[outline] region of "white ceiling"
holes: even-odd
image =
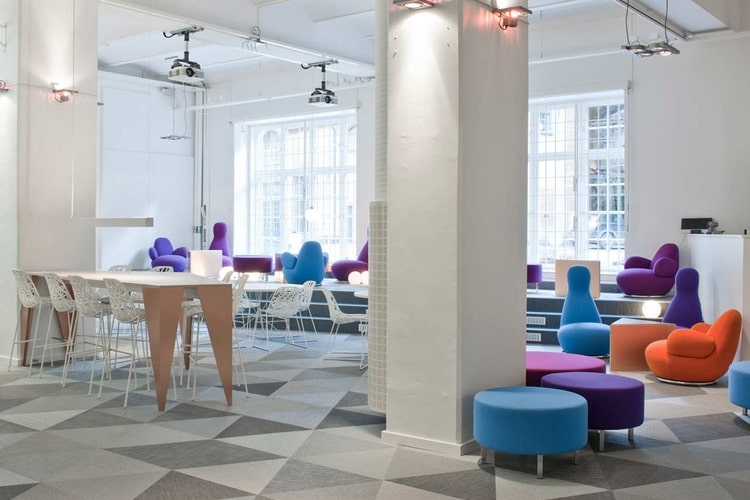
[[[234,74],[272,67],[276,65],[307,64],[327,59],[335,59],[340,62],[328,67],[328,71],[363,77],[374,76],[375,24],[375,2],[386,0],[100,0],[99,21],[99,68],[105,70],[164,80],[174,58],[182,58],[185,45],[182,34],[168,39],[162,34],[194,25],[204,27],[203,31],[190,35],[189,52],[190,60],[200,64],[206,75],[206,83],[228,79]],[[625,7],[615,0],[529,0],[528,4],[534,13],[529,19],[529,24],[564,19],[570,16],[625,16]],[[729,28],[719,18],[724,12],[712,16],[698,4],[717,4],[714,0],[670,0],[669,5],[669,21],[692,33],[700,34]],[[633,7],[637,4],[661,20],[664,16],[667,0],[629,0]],[[505,0],[496,0],[500,6],[505,6]]]

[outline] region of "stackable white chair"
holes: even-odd
[[[151,272],[174,272],[174,268],[171,266],[156,266],[150,269]]]
[[[367,335],[368,315],[363,313],[348,313],[342,311],[332,292],[328,289],[323,288],[322,291],[328,304],[329,314],[332,324],[327,346],[327,351],[331,354],[342,354],[346,356],[354,358],[355,353],[334,353],[333,349],[340,325],[344,324],[359,323],[359,330],[362,336],[361,339],[362,347],[359,359],[361,368],[365,368],[365,355],[367,339]],[[345,360],[342,357],[329,357],[326,359],[334,359]]]
[[[323,288],[322,291],[326,299],[329,311],[329,315],[332,322],[332,326],[328,342],[328,350],[332,349],[341,324],[360,323],[367,322],[368,318],[367,314],[361,313],[347,313],[342,311],[331,291],[328,289]]]
[[[183,304],[183,318],[192,317],[193,331],[187,333],[191,336],[190,346],[185,346],[185,353],[189,355],[190,364],[189,369],[192,376],[193,393],[191,398],[195,399],[196,395],[198,369],[201,365],[216,364],[207,362],[213,358],[210,347],[209,352],[201,351],[201,343],[200,334],[203,321],[203,311],[200,301],[191,301]],[[238,333],[234,320],[238,313],[244,296],[244,286],[248,278],[247,274],[240,274],[232,281],[232,313],[233,370],[241,374],[246,394],[249,394],[246,375]]]
[[[111,365],[110,352],[112,328],[112,311],[109,304],[102,301],[95,287],[91,286],[85,279],[77,275],[69,275],[68,279],[71,285],[76,304],[76,310],[80,316],[94,319],[96,323],[96,333],[92,350],[92,363],[88,394],[91,394],[97,361],[101,360],[103,364],[102,373],[111,377]],[[81,331],[85,331],[85,320]]]
[[[276,323],[283,322],[285,340],[292,345],[307,348],[307,338],[303,329],[300,333],[303,337],[304,344],[302,345],[295,343],[290,327],[291,320],[298,315],[303,305],[305,293],[305,288],[299,285],[295,286],[290,285],[280,287],[274,291],[266,307],[259,310],[259,320],[263,326],[266,338],[266,349],[268,349],[270,338],[270,331],[274,328]],[[253,332],[253,346],[255,335]]]
[[[304,291],[302,301],[298,315],[298,323],[300,331],[304,329],[305,312],[307,317],[310,320],[313,331],[317,339],[317,331],[312,313],[310,308],[311,308],[312,297],[316,284],[315,280],[310,280],[303,283],[303,287]]]
[[[73,359],[76,340],[77,321],[78,317],[75,299],[71,295],[65,283],[56,273],[43,273],[48,289],[53,308],[59,313],[65,313],[67,321],[67,333],[65,347],[65,352],[61,382],[62,387],[66,386],[67,373],[70,363]],[[42,364],[43,366],[47,348],[46,344],[42,354]],[[82,346],[82,354],[84,358],[88,351]],[[48,329],[51,328],[51,324],[53,315],[50,315]]]
[[[9,359],[9,372],[11,368],[13,360],[13,355],[16,345],[20,349],[26,345],[26,358],[28,362],[29,375],[30,375],[33,363],[36,344],[36,338],[41,317],[40,313],[45,306],[52,310],[52,303],[50,297],[40,295],[31,277],[27,272],[16,269],[12,270],[16,282],[17,293],[20,304],[16,328]],[[37,317],[35,323],[34,332],[26,339],[21,338],[21,321],[24,308],[35,311]],[[48,330],[45,336],[45,348],[49,338],[49,325]]]
[[[104,282],[110,299],[110,304],[113,316],[119,323],[131,326],[130,339],[131,343],[129,355],[130,363],[123,407],[127,406],[131,377],[134,379],[134,383],[137,387],[137,376],[136,371],[137,363],[141,358],[146,360],[147,369],[150,369],[150,360],[147,329],[145,320],[146,316],[145,309],[135,303],[128,289],[118,280],[105,278]],[[104,376],[104,371],[102,371],[100,382],[99,395],[100,397]],[[150,390],[150,381],[148,371],[146,376],[147,384],[147,390]],[[114,350],[119,353],[119,334]]]

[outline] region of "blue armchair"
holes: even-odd
[[[569,353],[594,356],[605,356],[609,354],[610,340],[610,325],[603,324],[595,302],[590,292],[591,273],[587,267],[579,265],[569,267],[567,274],[568,290],[563,306],[560,322],[560,327],[557,333],[558,341],[564,352]]]
[[[281,257],[281,262],[283,267],[284,277],[287,282],[291,284],[302,284],[307,281],[311,280],[320,284],[325,276],[325,270],[328,260],[328,255],[322,251],[320,243],[316,241],[305,241],[301,247],[298,256],[288,252],[284,252]]]
[[[171,266],[175,272],[182,272],[187,268],[189,260],[189,252],[187,248],[183,246],[175,249],[168,238],[160,237],[155,240],[153,246],[149,248],[149,255],[151,259],[151,268],[159,266]]]

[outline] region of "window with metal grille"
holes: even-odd
[[[528,226],[527,251],[529,262],[538,262],[551,271],[556,259],[600,260],[602,272],[615,272],[623,267],[626,230],[626,189],[625,140],[626,136],[625,95],[623,91],[529,100]]]
[[[235,125],[234,253],[272,255],[286,251],[296,252],[304,240],[318,240],[329,255],[329,262],[356,254],[354,227],[356,200],[356,139],[357,133],[356,114],[353,110],[280,120],[271,120],[239,123]]]

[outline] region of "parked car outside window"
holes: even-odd
[[[589,246],[595,246],[603,249],[624,248],[625,230],[625,215],[622,213],[601,213],[592,215],[589,221]]]

